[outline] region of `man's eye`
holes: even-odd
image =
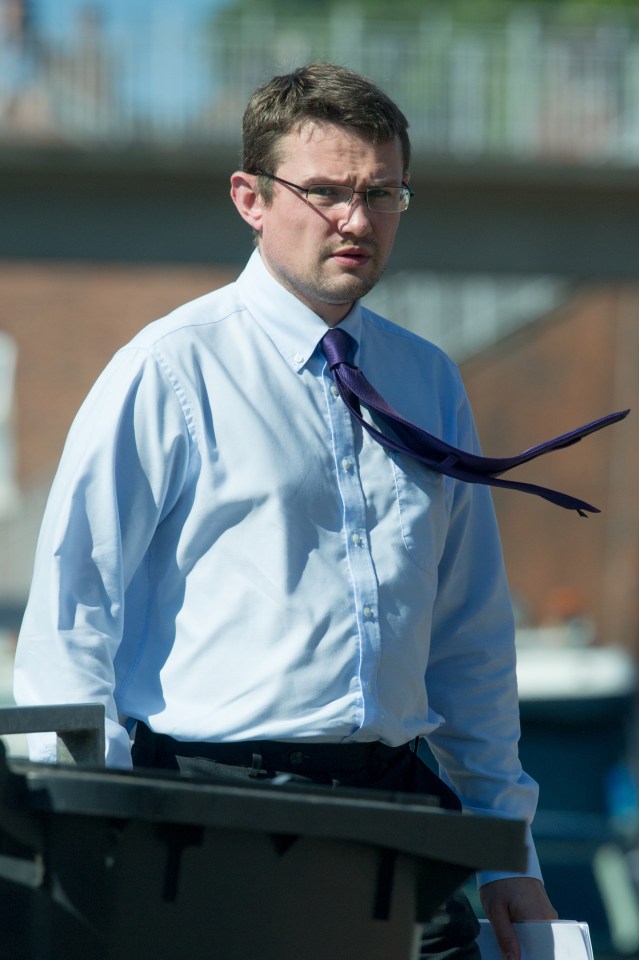
[[[394,195],[395,188],[376,187],[378,188],[369,188],[367,192],[369,199],[388,199]]]
[[[338,197],[343,193],[343,189],[329,185],[314,185],[309,188],[309,196],[325,199],[332,199]]]

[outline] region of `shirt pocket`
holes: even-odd
[[[429,469],[419,462],[393,452],[390,456],[393,471],[397,506],[403,543],[410,558],[417,567],[435,577],[444,544],[448,512],[446,504],[446,479],[443,475]]]

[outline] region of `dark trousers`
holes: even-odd
[[[445,809],[460,809],[459,799],[421,760],[410,744],[395,748],[379,743],[338,744],[306,743],[299,744],[270,741],[248,741],[233,743],[185,743],[164,735],[152,733],[143,723],[138,723],[132,754],[134,767],[174,770],[187,776],[205,778],[219,775],[240,779],[272,779],[284,773],[293,781],[326,785],[407,792],[434,796]],[[436,960],[481,960],[475,940],[479,931],[478,922],[466,897],[460,891],[442,906],[424,927],[421,957]]]

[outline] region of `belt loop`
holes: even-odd
[[[262,756],[257,753],[252,753],[252,762],[251,769],[248,775],[251,778],[260,778],[262,771]]]

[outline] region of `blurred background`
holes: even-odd
[[[44,501],[73,415],[108,358],[144,324],[238,275],[251,251],[251,237],[227,196],[229,175],[239,164],[241,114],[249,94],[269,76],[316,58],[345,64],[373,78],[396,99],[410,120],[414,154],[411,183],[417,193],[402,224],[389,270],[367,304],[444,347],[461,365],[486,453],[513,453],[610,411],[639,405],[639,11],[637,3],[567,0],[483,2],[269,0],[0,0],[0,702],[11,704],[11,668]],[[562,916],[589,921],[597,957],[639,956],[639,861],[635,703],[639,621],[639,461],[634,413],[628,421],[525,469],[525,478],[572,492],[602,508],[602,514],[587,520],[517,493],[494,494],[518,617],[524,765],[542,786],[535,831],[550,894]]]

